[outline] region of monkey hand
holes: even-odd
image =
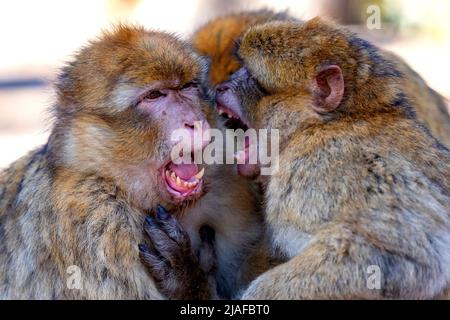
[[[140,256],[141,260],[147,268],[154,279],[158,288],[167,298],[179,300],[184,299],[210,299],[215,297],[216,289],[214,276],[215,266],[214,237],[215,238],[214,230],[207,226],[203,226],[199,231],[202,242],[198,257],[193,253],[189,236],[176,219],[165,210],[162,206],[158,205],[157,212],[155,217],[148,216],[145,220],[144,228],[152,247],[143,244],[139,245]]]

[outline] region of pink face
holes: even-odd
[[[209,126],[200,108],[201,104],[198,86],[194,81],[181,86],[161,86],[156,84],[146,90],[141,96],[136,106],[139,111],[144,114],[149,116],[158,127],[161,135],[161,149],[169,145],[169,149],[177,144],[177,141],[171,141],[171,135],[176,130],[185,129],[191,140],[184,150],[189,146],[189,151],[192,155],[196,151],[203,149],[210,142],[210,137],[208,132]],[[198,165],[194,163],[184,163],[176,164],[166,151],[167,158],[163,160],[158,169],[159,178],[171,201],[177,203],[196,198],[200,196],[202,192],[204,169],[199,169]],[[194,137],[201,140],[194,143]]]
[[[240,95],[244,92],[248,93],[245,98],[256,97],[255,93],[249,92],[246,88],[254,85],[248,81],[250,81],[249,74],[245,68],[241,68],[231,76],[230,80],[216,86],[216,105],[217,111],[221,117],[225,119],[225,127],[232,129],[242,129],[244,132],[251,128],[250,122],[247,116],[245,108],[243,108],[243,96]],[[258,164],[251,163],[249,162],[250,154],[250,148],[252,144],[256,144],[256,141],[252,141],[248,135],[245,139],[244,150],[237,155],[238,162],[237,167],[238,172],[241,176],[252,179],[257,177],[260,173],[260,168]]]
[[[241,129],[245,131],[253,127],[277,128],[272,124],[270,119],[263,124],[259,123],[255,123],[255,114],[256,108],[262,108],[258,103],[262,97],[272,94],[260,85],[244,66],[232,75],[229,80],[224,82],[216,87],[216,100],[217,110],[220,116],[225,119],[225,126],[232,129]],[[310,85],[313,102],[311,106],[316,113],[322,116],[326,114],[331,113],[339,107],[343,98],[345,85],[342,70],[338,65],[323,65],[316,73],[313,83]],[[250,146],[256,142],[247,140],[243,151],[239,156],[242,160],[242,164],[237,165],[239,174],[248,178],[256,178],[260,173],[260,168],[258,164],[249,163]],[[284,111],[280,108],[280,112]]]

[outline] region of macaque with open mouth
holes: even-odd
[[[236,55],[240,40],[245,32],[252,27],[273,21],[301,21],[296,19],[287,12],[277,12],[265,9],[252,11],[241,11],[216,17],[198,28],[192,37],[193,46],[198,52],[210,59],[210,68],[208,74],[209,79],[213,85],[217,86],[226,81],[242,66],[242,60]],[[428,128],[433,136],[446,146],[450,148],[450,117],[445,99],[438,93],[427,85],[424,79],[416,72],[400,57],[388,51],[379,49],[383,53],[402,75],[399,80],[404,92],[415,104],[411,107],[416,114],[418,120]],[[227,120],[228,113],[223,113],[222,120]]]
[[[186,43],[167,33],[148,31],[142,28],[121,25],[91,42],[77,53],[74,60],[62,69],[56,84],[56,101],[53,107],[54,123],[47,143],[18,160],[0,174],[0,299],[163,299],[165,295],[154,286],[156,280],[140,262],[138,245],[148,245],[143,230],[144,220],[158,219],[155,209],[159,204],[170,210],[172,218],[184,226],[192,244],[191,267],[200,265],[201,251],[210,255],[209,246],[214,241],[217,264],[209,267],[217,281],[217,289],[225,298],[242,287],[239,267],[261,234],[261,222],[250,187],[229,169],[181,161],[171,156],[171,151],[180,141],[171,139],[173,131],[181,128],[192,138],[202,130],[199,143],[184,149],[189,157],[209,144],[208,123],[204,112],[211,108],[201,88],[205,80],[206,65],[201,57]],[[151,235],[157,238],[159,234],[155,231]]]
[[[374,45],[341,27],[316,18],[303,23],[292,21],[276,21],[251,27],[242,37],[237,54],[243,65],[229,80],[218,86],[218,109],[241,128],[278,128],[280,132],[279,171],[272,175],[259,178],[264,186],[264,213],[271,250],[285,260],[259,276],[244,290],[241,299],[430,299],[442,297],[450,286],[450,151],[426,130],[413,111],[418,103],[406,94],[403,85],[403,75],[392,60]],[[239,170],[250,177],[256,175],[253,166]],[[179,282],[185,286],[188,279]],[[172,248],[180,254],[179,247]]]

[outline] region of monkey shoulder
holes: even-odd
[[[443,240],[450,232],[450,221],[449,217],[450,197],[448,185],[449,164],[444,159],[450,159],[447,152],[435,150],[415,158],[409,154],[404,154],[394,146],[388,149],[373,147],[368,143],[368,147],[359,147],[353,150],[339,146],[335,148],[318,151],[307,160],[294,157],[285,162],[281,158],[280,167],[286,168],[270,178],[266,194],[266,204],[268,228],[275,246],[279,248],[290,258],[299,254],[317,233],[330,222],[343,221],[348,222],[356,232],[364,231],[367,239],[383,239],[383,245],[406,251],[419,251],[413,247],[424,237],[433,238],[436,243],[449,240]],[[423,255],[432,254],[433,243],[424,244]],[[328,152],[334,152],[334,157],[326,161]],[[406,236],[410,241],[404,242]]]
[[[41,267],[37,265],[48,267],[50,247],[53,243],[50,235],[50,231],[44,227],[52,224],[50,198],[51,183],[52,175],[47,163],[47,149],[46,145],[33,151],[11,164],[2,174],[2,182],[0,186],[1,197],[0,202],[0,265],[5,271],[0,278],[1,296],[12,298],[30,298],[37,297],[36,289],[40,283],[47,283],[48,279],[45,272],[35,272]],[[42,291],[41,297],[51,298],[53,294],[52,289],[48,288]],[[9,283],[14,283],[13,287],[6,285]],[[21,276],[16,276],[19,271]]]
[[[6,206],[11,207],[11,202],[22,192],[24,187],[30,186],[34,184],[40,184],[39,180],[49,172],[46,169],[46,145],[30,152],[14,162],[0,173],[0,209],[1,207],[0,215],[5,214]]]

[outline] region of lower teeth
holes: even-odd
[[[165,173],[167,178],[169,178],[178,186],[192,189],[193,188],[198,185],[199,181],[199,179],[197,179],[197,181],[192,182],[188,182],[183,180],[177,176],[176,175],[175,173],[168,170],[167,169]]]

